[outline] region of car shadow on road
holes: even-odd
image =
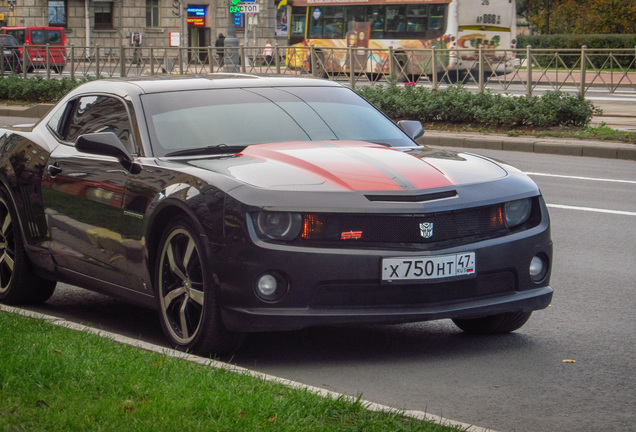
[[[407,362],[416,359],[420,362],[437,362],[444,359],[470,356],[499,355],[508,350],[517,350],[521,347],[527,349],[534,344],[532,337],[523,333],[523,328],[515,333],[485,336],[468,335],[455,328],[450,320],[398,325],[385,325],[311,328],[292,332],[249,333],[243,347],[234,355],[232,362],[241,366],[299,364],[344,362],[348,363],[376,361]]]

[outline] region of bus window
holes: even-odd
[[[342,39],[344,36],[344,8],[340,6],[333,7],[325,7],[323,16],[324,34],[324,38],[335,39]]]
[[[446,20],[445,14],[447,9],[444,5],[431,5],[429,11],[428,34],[429,38],[436,38],[444,34],[446,28],[445,24]]]
[[[425,32],[427,30],[428,20],[428,5],[408,5],[407,8],[407,22],[406,31],[410,33],[414,32],[419,33]]]
[[[365,11],[364,7],[354,6],[346,6],[345,9],[345,20],[347,24],[347,31],[353,31],[355,28],[355,22],[365,22]]]
[[[398,32],[404,32],[405,30],[404,18],[405,10],[404,6],[391,5],[386,7],[386,28],[387,32],[391,33]],[[395,37],[394,34],[390,36]]]
[[[307,8],[294,8],[291,17],[291,25],[289,26],[290,36],[291,38],[300,37],[305,38],[305,28],[306,16]]]
[[[323,17],[325,8],[321,7],[312,7],[309,11],[309,38],[321,38],[323,34]]]
[[[386,18],[384,6],[369,6],[367,9],[367,17],[371,24],[371,39],[380,39],[384,37],[385,25],[385,18]]]

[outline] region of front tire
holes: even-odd
[[[0,302],[10,305],[39,304],[48,300],[54,292],[56,285],[56,281],[47,280],[40,277],[34,272],[24,247],[22,235],[16,214],[4,193],[0,192]]]
[[[160,243],[156,269],[156,280],[158,304],[162,328],[172,345],[181,350],[203,355],[217,354],[221,355],[230,354],[239,347],[243,339],[241,334],[227,330],[222,322],[217,297],[217,288],[207,267],[209,262],[203,242],[198,232],[188,220],[179,217],[165,230]]]
[[[528,320],[533,312],[512,312],[510,313],[504,313],[480,318],[468,319],[453,319],[455,325],[465,332],[472,334],[499,334],[512,332],[522,327]]]

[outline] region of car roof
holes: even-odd
[[[158,75],[147,77],[123,79],[119,78],[105,79],[93,81],[83,84],[77,88],[78,93],[97,92],[113,93],[122,95],[131,94],[146,94],[179,91],[202,90],[224,88],[287,87],[313,86],[328,87],[341,87],[343,86],[332,81],[308,78],[286,77],[261,77],[253,75],[229,73],[216,73],[203,75],[187,76]]]

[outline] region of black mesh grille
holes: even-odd
[[[494,274],[484,275],[469,279],[453,280],[431,283],[422,283],[386,285],[371,282],[367,283],[345,284],[337,283],[324,285],[319,288],[313,303],[314,307],[328,308],[333,307],[377,307],[422,306],[445,302],[474,299],[516,290],[514,274],[510,272],[502,272]]]
[[[433,243],[449,241],[456,239],[490,237],[507,232],[501,204],[452,212],[418,215],[305,215],[305,228],[300,241],[335,242],[341,245],[347,242],[370,243]]]

